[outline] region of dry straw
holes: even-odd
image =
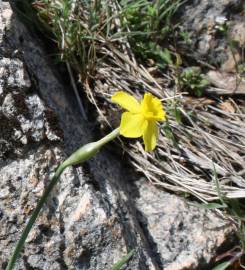
[[[214,166],[216,168],[221,194],[229,198],[238,198],[245,197],[245,121],[245,107],[244,100],[238,96],[229,97],[229,102],[236,112],[229,112],[220,108],[221,98],[217,95],[213,98],[189,98],[176,87],[168,87],[177,80],[176,67],[170,66],[167,74],[160,73],[154,65],[149,68],[138,63],[132,49],[128,38],[136,33],[130,32],[131,28],[126,26],[127,33],[125,35],[125,20],[120,19],[124,11],[120,1],[110,1],[99,1],[103,6],[90,6],[83,1],[73,1],[73,6],[68,12],[66,24],[63,20],[56,28],[54,20],[57,9],[50,4],[49,9],[44,5],[45,1],[37,1],[36,6],[42,19],[57,31],[60,27],[60,32],[56,36],[62,53],[62,57],[70,63],[74,70],[78,72],[81,84],[86,91],[88,98],[96,107],[102,123],[106,125],[113,125],[110,116],[115,107],[110,101],[111,96],[118,90],[124,90],[140,99],[145,92],[149,92],[162,99],[165,107],[168,111],[168,122],[167,126],[162,127],[159,135],[158,148],[152,153],[145,153],[140,143],[130,142],[130,147],[124,146],[135,168],[142,173],[154,184],[176,193],[190,194],[204,202],[214,201],[218,198],[217,190],[214,179]],[[76,24],[76,31],[80,31],[80,47],[71,46],[72,32],[67,37],[68,30],[67,25],[72,22]],[[176,115],[172,112],[177,110],[182,121],[177,121]],[[80,53],[76,51],[76,58],[74,58],[75,53],[70,50],[85,50]],[[91,10],[94,10],[94,17],[91,17]],[[216,88],[211,88],[213,94]],[[93,18],[94,24],[90,24]],[[86,55],[82,54],[86,50]]]

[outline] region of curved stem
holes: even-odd
[[[119,135],[119,128],[118,128],[114,130],[110,133],[95,143],[99,145],[99,147],[101,147],[105,144],[114,139]]]
[[[30,218],[26,226],[21,235],[21,237],[17,243],[13,253],[8,263],[6,270],[12,270],[17,259],[19,254],[21,251],[24,245],[26,239],[38,215],[40,211],[47,199],[47,198],[53,189],[57,182],[60,176],[66,167],[61,164],[56,171],[55,174],[51,180],[40,200],[37,205]]]

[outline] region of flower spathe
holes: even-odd
[[[119,105],[128,111],[122,114],[121,121],[119,129],[122,136],[130,138],[137,138],[143,136],[143,140],[145,145],[145,151],[150,151],[154,149],[156,145],[158,134],[157,121],[166,121],[166,114],[163,109],[162,104],[160,100],[149,93],[145,94],[143,99],[140,103],[132,96],[122,91],[117,91],[112,97],[112,101]]]

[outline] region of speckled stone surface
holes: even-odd
[[[181,269],[204,269],[208,267],[208,263],[216,253],[216,248],[223,244],[231,231],[225,229],[227,224],[219,218],[213,213],[205,211],[197,207],[191,206],[184,201],[173,195],[163,192],[150,184],[143,181],[137,183],[139,195],[135,202],[138,210],[138,218],[145,229],[145,232],[148,237],[148,241],[152,243],[158,262],[162,269],[170,270]]]
[[[213,1],[207,0],[189,0],[184,2],[183,6],[181,7],[177,18],[180,19],[180,30],[188,35],[188,42],[186,43],[182,40],[181,45],[181,49],[185,51],[191,59],[192,57],[197,61],[203,61],[216,67],[220,67],[227,68],[227,62],[234,67],[234,60],[232,57],[229,44],[229,40],[237,40],[237,34],[234,35],[238,26],[244,22],[244,16],[245,4],[243,0],[217,0]],[[233,48],[234,52],[238,49],[240,48]],[[236,61],[239,62],[240,58]],[[240,35],[245,35],[241,33]]]

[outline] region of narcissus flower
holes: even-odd
[[[157,121],[166,121],[166,114],[164,111],[160,100],[149,93],[145,94],[143,99],[140,103],[132,96],[122,91],[120,91],[115,93],[112,97],[112,101],[118,104],[123,108],[127,110],[127,112],[124,112],[122,115],[121,121],[119,129],[122,136],[130,138],[137,138],[143,136],[143,140],[145,145],[145,151],[150,151],[154,149],[156,145],[158,134]]]

